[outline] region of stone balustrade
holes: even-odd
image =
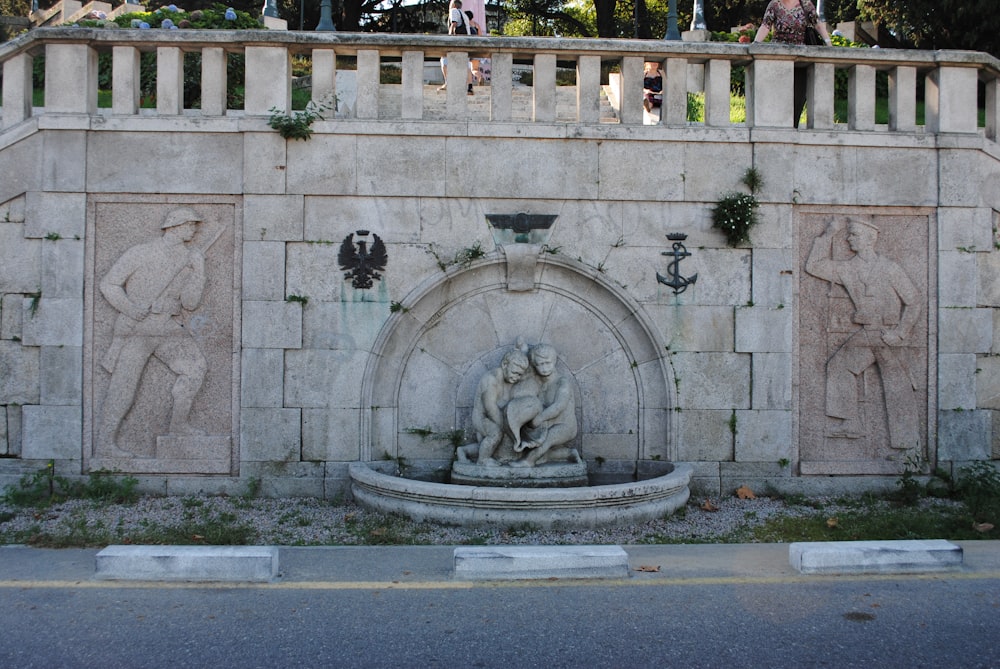
[[[513,111],[518,66],[530,65],[532,73],[529,123],[570,123],[579,126],[607,124],[601,117],[602,67],[620,71],[618,122],[624,126],[643,124],[642,85],[644,61],[662,62],[666,77],[661,126],[686,128],[688,93],[704,91],[704,126],[714,128],[793,128],[793,68],[809,67],[809,118],[802,130],[882,132],[982,133],[995,142],[1000,118],[1000,61],[986,54],[969,52],[859,49],[626,40],[472,37],[435,35],[238,31],[101,30],[80,28],[38,29],[0,48],[3,65],[3,129],[35,116],[53,114],[174,117],[179,115],[256,117],[291,107],[292,56],[306,56],[312,59],[312,98],[328,101],[338,88],[337,55],[356,59],[356,94],[350,120],[440,121],[429,112],[428,97],[436,88],[424,85],[424,63],[446,56],[450,62],[444,119],[466,119],[469,103],[465,91],[465,62],[470,58],[492,58],[488,123],[524,123]],[[227,53],[245,55],[245,109],[227,109]],[[201,108],[184,109],[184,54],[201,53]],[[156,109],[140,109],[140,53],[156,52]],[[575,115],[556,114],[558,68],[575,68]],[[738,65],[745,68],[746,122],[734,124],[730,119],[731,73]],[[98,56],[101,52],[113,54],[112,107],[98,109]],[[835,71],[846,70],[849,74],[847,123],[834,122]],[[381,93],[381,65],[391,62],[401,69],[401,83],[389,109]],[[32,58],[45,54],[45,106],[32,107]],[[889,123],[876,125],[876,73],[888,73]],[[924,77],[925,125],[917,126],[918,77]],[[985,125],[979,130],[979,81],[985,82]]]

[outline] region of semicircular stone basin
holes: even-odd
[[[350,463],[351,491],[356,501],[364,506],[384,512],[401,514],[419,522],[428,521],[460,526],[525,524],[542,529],[592,528],[618,524],[642,522],[671,514],[686,503],[690,494],[689,483],[693,470],[690,465],[662,463],[663,471],[656,476],[631,482],[568,488],[513,488],[472,486],[430,482],[404,478],[396,475],[396,463],[389,461]]]

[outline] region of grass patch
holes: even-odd
[[[746,531],[745,540],[754,542],[783,543],[802,541],[842,541],[927,539],[968,540],[992,538],[972,529],[973,518],[963,506],[935,508],[902,507],[893,509],[875,509],[851,511],[833,516],[826,513],[817,513],[802,517],[783,517],[770,519],[760,526]],[[733,537],[738,541],[744,537]]]
[[[366,514],[361,520],[355,515],[349,515],[344,518],[345,527],[349,533],[355,537],[359,545],[415,545],[423,543],[418,538],[427,531],[417,524],[399,515],[378,513],[376,514]]]

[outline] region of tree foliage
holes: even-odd
[[[905,45],[923,49],[951,49],[985,51],[1000,57],[1000,14],[996,0],[858,0],[858,6],[863,16],[888,30]]]

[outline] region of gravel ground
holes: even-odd
[[[797,505],[773,498],[739,499],[735,497],[711,500],[717,511],[702,510],[703,500],[694,501],[673,516],[635,525],[589,530],[561,531],[540,531],[527,528],[460,528],[420,523],[371,511],[350,503],[334,503],[313,499],[280,499],[190,496],[186,497],[142,497],[135,504],[121,505],[72,500],[42,509],[15,508],[0,502],[0,543],[31,543],[41,545],[101,545],[117,543],[242,543],[263,545],[482,544],[611,544],[753,542],[750,531],[773,517],[822,514],[831,517],[847,508],[832,499],[814,499]],[[949,502],[927,501],[938,505]]]

